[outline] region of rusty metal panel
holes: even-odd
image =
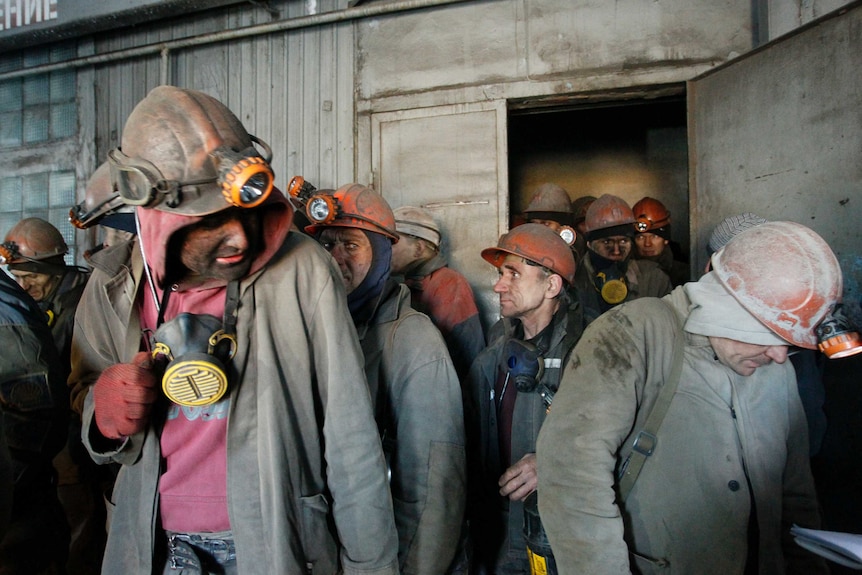
[[[498,318],[499,306],[492,287],[497,275],[496,270],[480,257],[481,249],[495,244],[508,223],[508,172],[506,158],[506,109],[503,103],[481,103],[376,114],[372,115],[372,161],[375,176],[374,186],[392,206],[415,205],[428,208],[442,227],[443,251],[452,267],[465,275],[472,286],[486,327]]]
[[[771,220],[788,220],[806,224],[823,236],[838,256],[845,276],[845,301],[858,306],[862,292],[862,162],[862,37],[862,3],[857,2],[846,12],[828,17],[691,82],[689,89],[689,108],[692,240],[699,270],[707,263],[705,249],[711,231],[724,217],[749,211]]]

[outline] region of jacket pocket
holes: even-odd
[[[670,567],[670,562],[664,558],[657,558],[638,553],[630,550],[629,552],[632,560],[632,563],[637,565],[640,573],[651,573],[671,568]]]
[[[338,549],[334,535],[335,531],[331,516],[329,503],[322,493],[301,498],[302,544],[306,562],[306,574],[311,575],[333,574],[338,572]]]

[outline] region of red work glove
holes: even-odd
[[[133,358],[131,363],[114,365],[103,371],[93,388],[96,424],[103,436],[113,439],[120,439],[144,430],[147,424],[151,408],[158,396],[155,378],[151,370],[152,362],[148,352],[140,352]]]

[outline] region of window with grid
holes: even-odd
[[[76,96],[76,73],[74,68],[0,81],[0,154],[35,146],[50,146],[52,142],[76,136],[78,127]],[[74,229],[68,220],[69,208],[75,204],[75,169],[57,170],[47,165],[44,171],[22,175],[10,169],[0,176],[0,239],[22,218],[39,217],[48,221],[61,232],[70,249],[65,261],[70,264],[75,262],[77,249]],[[75,56],[74,46],[64,45],[41,48],[30,48],[25,51],[0,56],[0,73],[71,59]]]

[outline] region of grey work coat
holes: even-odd
[[[330,258],[314,240],[293,232],[264,269],[241,281],[237,328],[238,352],[232,362],[227,444],[227,505],[236,547],[239,572],[246,574],[397,574],[397,539],[383,456],[362,368],[361,352],[347,308],[340,275]],[[115,505],[103,567],[103,574],[146,575],[152,574],[157,537],[158,483],[161,464],[158,416],[153,414],[148,431],[128,438],[119,450],[107,451],[95,423],[91,392],[84,403],[83,432],[85,443],[96,461],[122,463],[113,495]],[[142,287],[142,260],[137,244],[121,244],[106,250],[86,289],[77,316],[71,383],[82,393],[108,365],[129,361],[138,350],[141,336],[134,300]]]
[[[571,355],[552,409],[538,440],[539,509],[561,573],[615,574],[632,572],[689,575],[742,575],[747,560],[749,519],[756,504],[758,573],[774,575],[789,573],[812,575],[825,572],[823,561],[794,544],[788,532],[792,523],[817,528],[820,518],[808,458],[807,425],[790,363],[762,365],[750,376],[742,377],[718,361],[707,337],[681,331],[691,306],[683,286],[661,300],[648,297],[615,307],[590,325]],[[638,479],[623,506],[618,503],[614,484],[622,447],[640,429],[671,369],[675,329],[684,339],[684,363],[678,387],[659,430],[656,451],[646,461]]]
[[[410,291],[405,285],[388,282],[370,322],[357,327],[366,361],[365,369],[385,452],[391,469],[391,487],[399,544],[399,560],[403,574],[442,575],[455,555],[464,514],[466,494],[466,465],[462,399],[459,382],[441,334],[428,317],[410,308]]]

